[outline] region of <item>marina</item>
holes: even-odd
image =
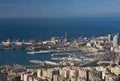
[[[120,0],[61,0],[0,0],[0,81],[120,81],[120,8]]]

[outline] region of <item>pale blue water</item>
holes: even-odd
[[[0,40],[5,40],[9,38],[10,39],[18,39],[18,38],[22,40],[25,39],[50,39],[51,36],[63,36],[65,32],[67,32],[70,39],[77,38],[82,35],[87,37],[92,36],[106,35],[110,33],[115,33],[120,32],[120,18],[73,18],[61,19],[63,18],[55,19],[34,19],[30,18],[32,19],[0,19]],[[19,64],[28,65],[32,63],[29,63],[29,60],[33,59],[40,60],[50,60],[50,54],[37,55],[31,56],[33,55],[27,55],[25,51],[23,50],[20,50],[16,51],[0,51],[0,65],[3,64]]]

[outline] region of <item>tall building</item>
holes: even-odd
[[[68,41],[67,36],[67,32],[65,32],[65,35],[63,41],[65,43]]]
[[[116,34],[113,38],[113,47],[117,47],[119,44],[119,36],[117,35]]]
[[[108,37],[108,41],[111,42],[112,40],[112,35],[109,34]]]

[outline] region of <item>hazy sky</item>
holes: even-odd
[[[120,12],[120,0],[0,0],[0,17],[31,17],[52,17],[50,18],[55,17],[99,17],[104,16],[102,17],[107,16],[119,16]]]

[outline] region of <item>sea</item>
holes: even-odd
[[[36,39],[40,39],[47,40],[51,38],[53,36],[60,37],[64,36],[65,32],[67,32],[68,38],[69,39],[76,39],[80,37],[80,36],[87,37],[98,36],[112,34],[119,33],[120,31],[120,18],[114,17],[106,18],[102,18],[98,17],[100,18],[0,18],[0,41],[6,40],[8,39],[13,40],[17,39],[21,40]],[[30,55],[26,53],[26,50],[10,50],[8,51],[0,51],[0,65],[9,64],[17,64],[26,65],[30,65],[34,64],[29,62],[31,60],[51,60],[51,54],[42,54]]]

